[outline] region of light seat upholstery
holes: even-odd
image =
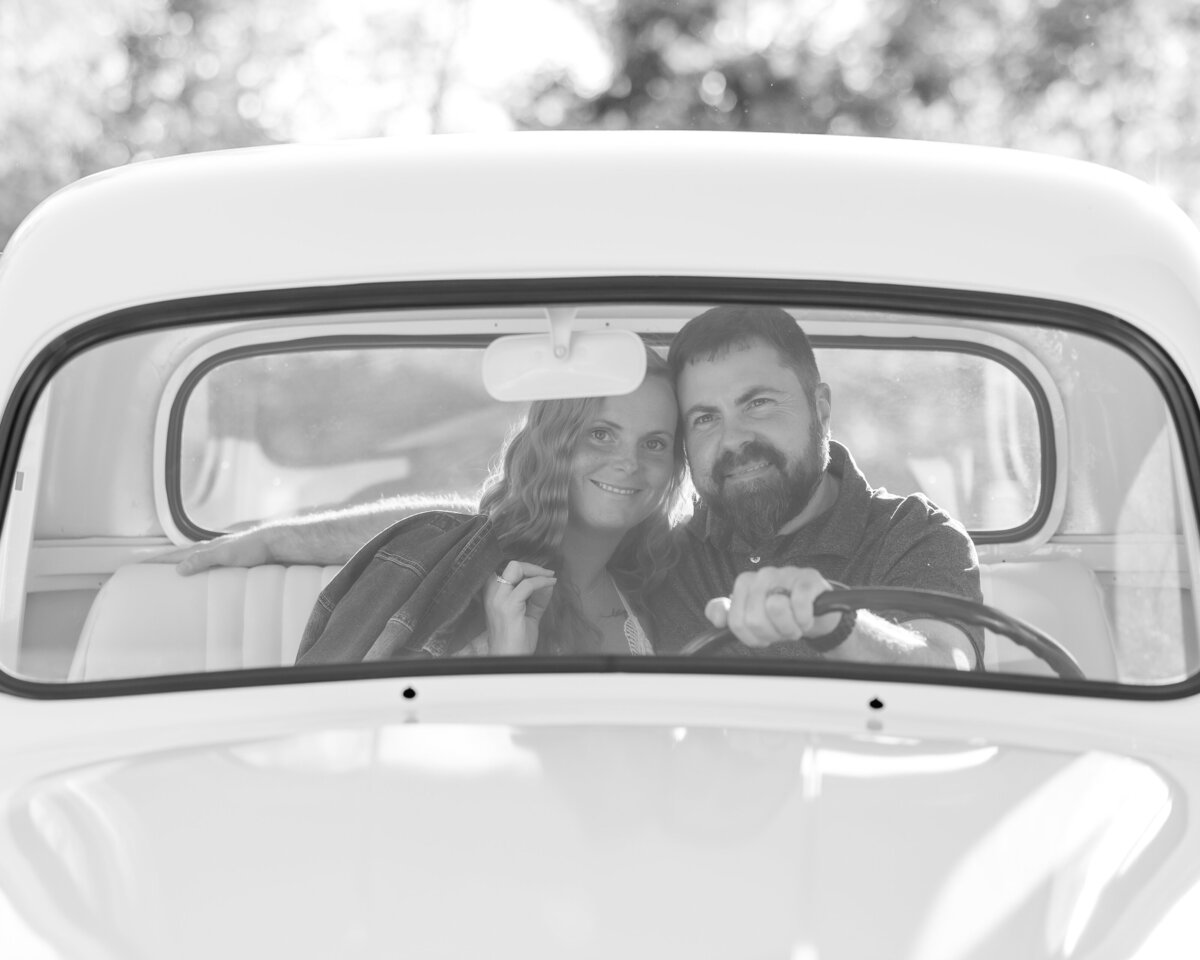
[[[318,593],[337,573],[340,566],[266,565],[249,568],[218,568],[188,577],[180,576],[172,565],[151,563],[120,567],[100,590],[87,617],[70,672],[71,679],[106,679],[116,677],[271,666],[294,663],[301,636]]]
[[[1102,591],[1093,571],[1080,561],[1070,558],[1043,559],[981,564],[981,586],[986,603],[1041,629],[1057,640],[1071,652],[1089,679],[1117,680],[1114,645]],[[990,670],[1001,668],[1008,671],[1051,673],[1044,663],[1006,638],[989,635],[985,653],[985,666]]]
[[[220,568],[182,578],[170,564],[140,564],[120,568],[101,589],[85,623],[69,677],[79,680],[271,666],[293,663],[302,632],[319,590],[337,573],[339,567],[265,565],[251,568]],[[1056,559],[994,563],[982,566],[982,584],[985,601],[1043,629],[1069,648],[1090,678],[1115,679],[1113,646],[1100,589],[1092,571],[1078,560]],[[1011,642],[989,635],[985,662],[989,669],[1047,672],[1032,656]]]

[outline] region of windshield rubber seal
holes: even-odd
[[[1053,327],[1092,336],[1113,344],[1140,363],[1158,386],[1178,433],[1193,512],[1200,517],[1200,410],[1185,377],[1167,352],[1138,328],[1106,312],[1080,305],[1017,295],[887,284],[747,278],[639,276],[396,282],[254,291],[187,298],[128,307],[80,324],[48,343],[21,373],[0,419],[0,517],[5,516],[25,433],[36,404],[54,374],[73,357],[104,342],[142,332],[236,320],[407,308],[518,306],[639,301],[705,304],[757,303],[800,308],[836,308],[984,320]],[[1141,686],[1104,681],[1070,681],[1044,677],[860,664],[761,658],[596,657],[575,659],[521,658],[519,663],[498,664],[489,658],[265,668],[74,682],[29,680],[0,671],[0,690],[18,697],[46,700],[152,694],[370,677],[454,675],[489,673],[570,673],[593,672],[818,676],[988,688],[1054,695],[1159,701],[1191,697],[1200,691],[1199,658],[1194,641],[1185,652],[1186,679],[1172,683]]]

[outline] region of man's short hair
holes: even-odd
[[[760,305],[726,305],[709,309],[688,321],[675,336],[669,349],[668,362],[673,377],[677,380],[686,365],[701,360],[711,361],[727,355],[731,349],[748,347],[757,339],[775,348],[782,362],[794,370],[807,393],[812,396],[821,377],[809,339],[792,316],[779,307]]]

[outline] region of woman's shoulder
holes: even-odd
[[[474,544],[494,539],[490,518],[482,514],[441,510],[430,510],[413,513],[395,521],[360,546],[345,567],[352,569],[362,568],[373,560],[401,560],[405,558],[437,556],[459,549],[466,543]]]
[[[483,514],[442,510],[431,510],[415,514],[395,522],[379,535],[375,540],[382,546],[403,542],[439,540],[446,538],[457,539],[463,535],[486,534],[491,532],[491,519]]]
[[[467,511],[461,511],[438,509],[424,511],[413,515],[393,525],[394,528],[406,524],[413,528],[429,527],[445,531],[454,530],[467,525],[477,526],[490,521],[488,515]]]

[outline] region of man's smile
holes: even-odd
[[[773,468],[773,464],[765,460],[756,460],[746,463],[740,464],[724,472],[723,477],[726,481],[732,480],[736,481],[755,477],[766,470]]]
[[[609,484],[591,478],[592,483],[605,492],[621,496],[632,496],[640,492],[640,488],[634,488],[622,487]]]

